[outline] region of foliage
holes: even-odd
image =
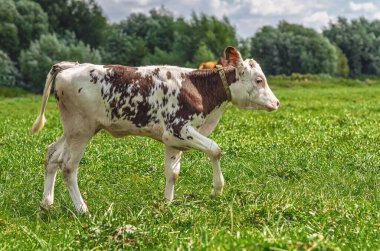
[[[165,183],[163,171],[163,147],[161,143],[143,137],[129,137],[116,140],[106,133],[100,132],[92,139],[80,164],[79,179],[82,194],[88,202],[92,217],[76,215],[60,171],[57,176],[55,205],[49,212],[38,210],[43,190],[43,165],[47,146],[63,133],[53,97],[47,108],[47,122],[43,131],[37,136],[31,136],[29,129],[39,110],[41,102],[41,96],[29,96],[22,98],[0,98],[0,117],[4,118],[0,126],[0,249],[9,250],[232,250],[379,250],[379,169],[380,133],[377,123],[380,119],[378,100],[380,93],[379,80],[373,86],[361,85],[347,88],[344,84],[330,85],[327,76],[321,87],[299,88],[279,88],[273,80],[272,86],[282,105],[275,113],[241,110],[228,106],[216,130],[211,136],[223,149],[222,165],[226,183],[223,197],[211,198],[212,168],[208,157],[194,150],[183,153],[180,177],[176,186],[176,199],[169,205],[162,200]],[[300,83],[303,76],[294,76]]]
[[[199,62],[210,61],[210,59],[212,59],[216,58],[212,51],[203,43],[201,43],[199,47],[196,51],[194,56],[193,59],[194,62]]]
[[[151,10],[149,16],[142,14],[133,14],[115,26],[128,36],[135,38],[141,37],[146,43],[149,53],[144,56],[143,64],[174,64],[182,66],[187,66],[196,67],[203,61],[215,60],[221,56],[226,45],[237,45],[236,33],[235,30],[226,18],[219,20],[215,17],[210,17],[203,14],[199,16],[193,13],[192,19],[188,22],[182,18],[174,18],[173,14],[163,7],[156,9]]]
[[[148,50],[145,45],[145,41],[142,37],[129,36],[122,31],[119,27],[113,26],[109,32],[106,40],[102,49],[102,55],[103,63],[108,64],[119,64],[135,66],[141,65],[142,61]]]
[[[336,70],[336,51],[333,45],[325,38],[314,30],[309,28],[306,28],[301,25],[291,24],[284,21],[279,24],[277,28],[265,26],[252,38],[251,53],[258,61],[263,66],[264,70],[267,74],[290,74],[294,72],[301,73],[309,73],[313,74],[320,73],[334,74]]]
[[[41,92],[45,83],[46,76],[53,64],[62,61],[71,61],[86,62],[101,63],[101,58],[100,53],[96,50],[92,50],[82,42],[80,41],[76,43],[67,43],[67,41],[57,38],[55,34],[49,34],[47,35],[42,35],[39,40],[32,42],[28,50],[22,51],[19,59],[21,71],[25,79],[26,84],[29,89],[36,92]]]
[[[0,75],[12,75],[16,74],[17,70],[14,65],[14,64],[11,60],[6,53],[0,50]]]
[[[5,52],[4,52],[0,50],[0,85],[10,85],[15,83],[15,76],[16,78],[19,74],[17,69],[12,61]]]
[[[31,41],[38,39],[40,35],[46,33],[48,30],[48,21],[46,13],[41,8],[39,4],[28,0],[19,0],[15,1],[11,0],[0,0],[0,49],[7,53],[11,58],[12,60],[16,60],[20,52],[20,50],[28,47]]]
[[[147,46],[151,53],[156,47],[161,49],[167,51],[171,50],[174,37],[174,32],[173,34],[174,26],[174,18],[171,12],[168,11],[164,8],[162,8],[157,10],[153,8],[150,12],[149,25],[148,31],[144,40],[147,41]]]
[[[0,0],[0,49],[9,55],[13,59],[17,58],[20,49],[19,44],[18,30],[15,24],[18,18],[18,13],[15,5],[13,1],[5,0]]]
[[[23,49],[28,48],[31,42],[38,39],[42,34],[46,34],[48,31],[48,15],[44,12],[39,4],[28,0],[17,0],[15,2],[18,13],[19,13],[19,17],[16,22],[16,25],[18,29],[18,33],[20,44],[20,48]]]
[[[380,47],[378,46],[380,42],[380,21],[378,20],[371,21],[371,22],[364,18],[357,19],[350,22],[345,18],[339,17],[336,23],[330,23],[328,28],[323,31],[323,34],[339,47],[346,56],[349,62],[350,72],[352,76],[356,76],[364,74],[371,74],[380,75]]]
[[[336,69],[334,74],[335,76],[344,77],[348,77],[350,69],[349,70],[348,60],[344,53],[342,51],[338,46],[334,45],[334,46],[336,53],[336,65],[335,69]]]
[[[249,38],[245,39],[240,39],[238,45],[238,49],[244,59],[248,58],[252,58],[251,51],[251,39]],[[221,56],[223,56],[222,54]]]
[[[194,43],[196,47],[195,52],[202,43],[203,43],[210,49],[212,53],[218,57],[221,56],[226,46],[237,46],[238,42],[236,38],[236,33],[235,29],[229,22],[228,18],[224,17],[222,20],[218,20],[216,17],[203,14],[199,16],[195,13],[193,13],[191,22],[192,32]]]
[[[28,93],[24,90],[18,87],[12,86],[4,86],[0,85],[0,98],[4,98],[4,97],[8,98],[21,97],[28,96]]]
[[[103,15],[101,8],[94,0],[82,1],[60,0],[50,1],[52,0],[33,0],[39,3],[48,15],[50,27],[50,31],[59,34],[69,30],[74,32],[77,38],[85,43],[90,45],[95,48],[103,44],[108,26],[107,25],[107,20]]]

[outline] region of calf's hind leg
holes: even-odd
[[[54,198],[54,187],[56,175],[59,163],[59,159],[63,151],[63,147],[65,139],[62,135],[58,140],[47,147],[46,159],[45,160],[45,168],[44,187],[43,198],[40,204],[41,208],[47,209],[53,204]]]
[[[62,171],[65,183],[66,183],[70,196],[73,201],[75,208],[78,213],[84,213],[88,212],[88,208],[81,195],[78,184],[77,178],[79,162],[83,156],[86,146],[88,142],[92,135],[75,134],[75,136],[67,136],[64,147],[64,153],[62,167]]]

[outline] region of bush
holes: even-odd
[[[14,85],[16,77],[18,76],[18,72],[13,62],[8,56],[6,53],[0,50],[0,85]]]
[[[28,94],[25,90],[21,89],[22,88],[11,86],[13,87],[7,86],[0,86],[0,97],[4,97],[9,98],[18,97],[27,96]]]
[[[55,34],[50,34],[46,35],[42,35],[39,40],[32,42],[28,50],[22,51],[19,60],[21,71],[24,77],[25,82],[28,89],[34,92],[42,92],[45,82],[46,76],[53,64],[62,61],[75,61],[82,62],[101,63],[101,58],[100,53],[96,50],[91,50],[89,46],[80,41],[75,43],[67,41],[63,39],[58,39]]]
[[[323,73],[330,74],[334,74],[336,70],[337,58],[336,51],[333,45],[324,37],[313,29],[306,28],[301,25],[291,24],[282,21],[277,28],[269,26],[265,26],[251,39],[251,53],[258,61],[263,66],[263,70],[268,74],[284,74],[289,75],[294,72],[305,74],[305,73],[318,74]]]
[[[376,20],[370,21],[364,18],[355,19],[350,21],[343,17],[339,17],[336,22],[331,22],[327,28],[322,33],[340,48],[347,58],[350,69],[350,76],[355,77],[362,75],[380,75],[380,49],[379,45],[380,39],[380,21]]]
[[[345,55],[342,51],[338,46],[334,46],[336,51],[336,58],[337,56],[336,62],[336,66],[335,70],[334,75],[340,77],[345,77],[345,78],[349,76],[350,71],[347,57]]]

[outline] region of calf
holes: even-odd
[[[212,132],[220,118],[223,111],[229,101],[238,107],[252,109],[276,110],[279,106],[279,102],[270,89],[259,64],[252,59],[243,60],[239,52],[234,47],[226,47],[225,55],[228,65],[217,69],[199,70],[169,66],[128,67],[119,65],[99,65],[62,62],[54,65],[47,76],[40,113],[33,126],[32,132],[36,133],[42,128],[45,122],[44,112],[54,78],[56,83],[54,93],[58,106],[64,130],[63,135],[55,142],[48,146],[46,157],[44,191],[41,207],[47,208],[53,204],[55,176],[59,165],[62,170],[64,179],[77,212],[87,212],[88,209],[81,196],[77,182],[78,165],[83,155],[86,145],[93,135],[103,128],[116,137],[135,135],[151,137],[165,144],[165,171],[166,183],[164,196],[168,201],[172,201],[174,196],[174,184],[178,178],[182,150],[196,149],[204,152],[210,157],[213,169],[213,184],[212,195],[221,195],[224,184],[224,180],[220,166],[221,150],[215,142],[207,137]]]

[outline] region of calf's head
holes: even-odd
[[[225,50],[225,57],[228,63],[236,68],[237,81],[230,85],[231,95],[233,104],[240,108],[273,111],[278,109],[280,103],[271,90],[268,85],[267,80],[259,64],[255,60],[251,59],[243,60],[240,53],[234,47],[227,47]]]

